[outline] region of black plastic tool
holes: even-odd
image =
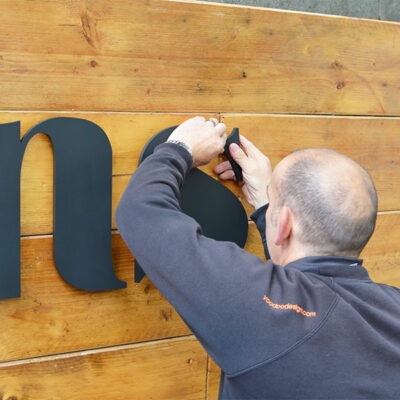
[[[235,162],[231,155],[229,150],[229,146],[231,143],[235,143],[239,146],[240,146],[239,133],[239,128],[233,128],[232,132],[231,133],[227,139],[225,146],[225,154],[227,157],[231,165],[235,175],[235,177],[237,181],[241,181],[243,179],[242,170],[238,163]]]

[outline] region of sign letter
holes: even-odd
[[[111,255],[111,212],[112,178],[112,150],[108,138],[102,129],[92,122],[82,119],[61,117],[46,120],[32,127],[20,141],[20,122],[0,124],[0,183],[2,191],[0,198],[0,299],[20,297],[20,172],[25,149],[30,139],[37,133],[44,133],[51,139],[54,155],[54,257],[56,266],[62,278],[70,284],[78,288],[91,291],[109,290],[127,287],[126,283],[119,280],[114,273]]]

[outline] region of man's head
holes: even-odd
[[[267,212],[267,244],[273,261],[277,264],[283,265],[305,256],[326,255],[357,257],[374,231],[377,212],[377,197],[374,185],[368,173],[352,159],[328,149],[306,149],[296,151],[285,158],[276,166],[268,190],[270,205]]]

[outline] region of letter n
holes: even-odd
[[[112,151],[108,138],[102,129],[92,122],[82,119],[61,117],[46,120],[32,127],[20,141],[20,122],[0,124],[0,183],[1,187],[0,204],[0,299],[20,297],[20,178],[23,156],[29,140],[37,133],[44,133],[51,139],[54,156],[54,239],[53,244],[55,264],[62,278],[70,284],[80,289],[91,291],[109,290],[127,287],[126,283],[119,280],[114,273],[111,254]]]

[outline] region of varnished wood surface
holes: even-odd
[[[0,5],[0,66],[2,75],[0,109],[56,110],[172,111],[183,112],[315,113],[400,115],[400,78],[398,72],[400,56],[400,24],[349,18],[282,12],[274,10],[156,0],[86,0],[53,1],[3,0]]]
[[[207,363],[208,368],[207,369],[207,400],[218,400],[219,387],[221,370],[218,366],[212,359],[209,355],[207,361]]]
[[[222,114],[221,118],[226,122],[229,133],[233,127],[239,127],[241,133],[251,140],[266,154],[270,157],[274,167],[281,159],[295,149],[307,147],[328,147],[350,156],[366,168],[373,177],[378,193],[380,210],[395,210],[400,209],[400,140],[400,118],[317,117],[303,116],[265,116]],[[106,133],[113,148],[113,215],[119,200],[132,174],[136,168],[141,151],[148,140],[155,134],[164,128],[178,124],[194,115],[155,114],[112,113],[0,113],[0,123],[21,120],[21,135],[40,121],[57,116],[65,116],[89,119],[99,125]],[[22,235],[48,234],[53,231],[53,156],[50,140],[44,134],[38,134],[30,142],[26,150],[21,173],[21,231]],[[224,183],[242,199],[249,215],[253,210],[242,198],[240,189],[233,182]],[[218,162],[216,158],[212,163],[202,169],[213,177],[217,178],[212,169]],[[213,114],[203,116],[208,118]],[[111,225],[115,228],[114,220]]]
[[[359,257],[364,259],[364,265],[367,269],[372,280],[381,283],[385,283],[393,286],[400,287],[400,212],[390,213],[378,216],[376,228],[374,233],[369,242]]]
[[[113,262],[116,275],[122,280],[127,281],[128,285],[126,289],[93,293],[76,289],[65,282],[59,275],[54,264],[51,237],[40,237],[21,240],[21,298],[2,300],[0,309],[2,325],[0,332],[0,361],[10,360],[125,343],[170,337],[190,334],[189,330],[175,311],[146,277],[140,284],[135,284],[133,277],[134,267],[133,258],[119,235],[115,233],[112,238],[113,248]]]
[[[116,232],[113,236],[113,262],[116,274],[122,280],[128,281],[128,288],[118,290],[92,293],[76,289],[62,280],[55,268],[52,253],[52,237],[23,238],[21,247],[22,269],[21,298],[1,301],[0,314],[2,325],[0,332],[0,361],[10,360],[104,346],[190,334],[190,331],[172,307],[146,277],[140,284],[135,284],[133,278],[133,258],[119,235]],[[398,266],[400,262],[400,250],[398,246],[400,238],[400,213],[390,213],[378,216],[377,230],[361,257],[365,260],[364,264],[373,278],[379,282],[400,286],[400,274]],[[248,240],[245,248],[250,252],[264,258],[263,249],[258,232],[254,224],[250,222]]]
[[[323,147],[332,149],[348,156],[362,165],[371,175],[376,187],[378,195],[379,210],[400,210],[400,118],[317,117],[307,116],[257,116],[235,115],[225,114],[223,119],[227,126],[231,127],[235,126],[240,127],[240,132],[247,137],[270,158],[273,168],[284,157],[294,150],[311,147]]]
[[[124,189],[136,167],[141,150],[150,137],[160,130],[200,113],[208,117],[220,113],[229,130],[236,126],[270,157],[273,165],[290,152],[301,147],[329,147],[348,155],[366,167],[377,185],[380,211],[400,210],[399,119],[386,116],[400,116],[400,24],[212,4],[198,4],[157,0],[68,0],[3,0],[0,5],[0,123],[21,120],[23,133],[40,120],[58,115],[88,118],[105,130],[113,147],[113,214]],[[217,365],[207,358],[199,343],[187,335],[191,333],[179,316],[146,277],[139,285],[133,283],[133,259],[117,232],[113,233],[113,261],[117,277],[128,282],[128,289],[98,293],[83,292],[70,286],[60,278],[54,266],[51,235],[22,238],[22,298],[1,301],[0,358],[0,399],[95,399],[105,397],[112,399],[204,399],[206,386],[209,400],[217,398],[220,371]],[[28,146],[21,173],[21,235],[51,234],[53,230],[52,203],[53,193],[51,144],[44,135],[37,135]],[[380,282],[400,286],[399,262],[400,212],[380,214],[376,232],[362,256],[372,278]],[[246,249],[263,257],[263,250],[254,224],[250,223],[250,233]],[[379,115],[383,118],[293,116],[289,114]],[[177,340],[131,345],[127,343],[159,339],[181,335]],[[240,197],[240,189],[229,182],[228,187]],[[72,351],[96,348],[88,353],[66,354]],[[212,176],[214,161],[205,171]],[[21,359],[4,365],[1,361]],[[244,202],[248,214],[253,210]],[[270,113],[287,115],[255,115]],[[36,357],[52,355],[46,359]]]
[[[207,356],[200,344],[192,337],[181,339],[175,339],[135,345],[120,346],[102,350],[68,354],[45,358],[38,358],[27,361],[5,365],[0,364],[0,398],[5,400],[18,399],[40,400],[47,399],[62,400],[95,399],[105,398],[115,400],[130,399],[151,400],[149,399],[166,400],[184,399],[189,400],[203,400],[205,396],[205,376]]]
[[[99,292],[89,292],[76,289],[65,282],[59,275],[54,264],[52,244],[52,237],[35,237],[21,239],[21,298],[1,300],[0,305],[1,328],[0,333],[0,362],[4,361],[106,346],[185,335],[192,333],[174,309],[146,277],[138,284],[134,283],[134,264],[132,256],[118,233],[112,235],[112,255],[115,272],[118,278],[127,282],[127,289]],[[254,224],[251,222],[246,250],[264,257],[259,234]]]

